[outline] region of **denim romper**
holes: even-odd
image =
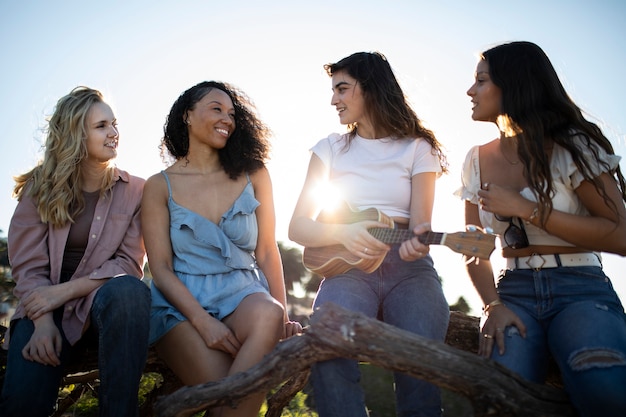
[[[173,199],[170,182],[166,173],[162,171],[167,183],[169,193],[168,204],[170,215],[170,236],[173,254],[173,268],[175,273],[205,310],[220,321],[233,312],[244,298],[253,293],[264,292],[269,293],[269,286],[264,275],[257,265],[253,253],[256,246],[258,231],[255,209],[261,204],[255,199],[253,186],[249,179],[243,191],[227,212],[222,215],[218,225],[194,212],[177,204]],[[154,343],[177,324],[188,319],[177,310],[155,286],[151,284],[152,302],[150,328],[150,344]]]

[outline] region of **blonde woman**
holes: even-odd
[[[7,368],[0,403],[0,415],[7,417],[45,417],[53,413],[65,365],[89,348],[97,349],[100,375],[99,416],[138,416],[138,387],[147,354],[150,296],[147,286],[141,282],[145,252],[140,229],[140,204],[144,181],[113,166],[119,139],[116,118],[100,92],[86,87],[78,87],[59,100],[49,121],[43,160],[30,171],[17,177],[14,192],[19,202],[11,220],[8,235],[9,258],[19,304],[11,321]]]

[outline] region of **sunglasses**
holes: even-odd
[[[495,214],[495,218],[499,221],[504,222],[508,222],[509,225],[505,231],[503,236],[506,243],[510,248],[515,249],[519,249],[528,247],[529,243],[528,239],[523,223],[520,218],[516,218],[519,222],[519,226],[514,223],[514,217],[503,217]]]

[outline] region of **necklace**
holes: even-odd
[[[502,144],[502,140],[500,140],[499,145],[501,153],[505,160],[511,165],[516,165],[520,163],[519,159],[516,161],[512,161],[507,157]]]

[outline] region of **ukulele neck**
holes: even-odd
[[[413,231],[391,228],[369,228],[369,233],[376,238],[384,243],[391,244],[401,243],[412,238],[414,235]],[[428,231],[417,236],[420,242],[427,245],[434,244],[441,244],[445,238],[445,233]]]

